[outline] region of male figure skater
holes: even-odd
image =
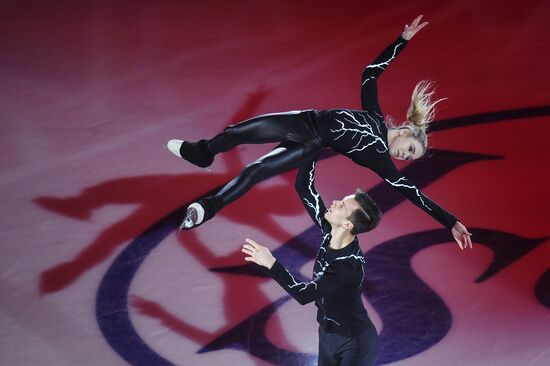
[[[356,235],[374,229],[379,222],[382,214],[378,206],[365,192],[358,190],[354,194],[334,201],[328,210],[314,187],[314,175],[315,161],[301,165],[296,180],[296,188],[309,214],[322,231],[322,240],[313,269],[313,280],[309,282],[302,282],[295,278],[271,253],[268,248],[262,246],[249,238],[243,246],[242,251],[248,255],[245,259],[267,268],[270,275],[277,282],[295,299],[302,305],[314,301],[318,309],[317,318],[319,325],[319,366],[338,365],[374,365],[378,347],[378,335],[363,305],[361,297],[364,277],[364,257],[358,242]]]

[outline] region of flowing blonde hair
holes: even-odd
[[[411,101],[407,113],[407,121],[401,126],[398,128],[409,128],[411,136],[417,138],[424,148],[424,153],[427,149],[428,145],[428,139],[427,132],[428,124],[434,120],[436,111],[435,106],[440,102],[448,98],[444,98],[433,101],[432,98],[435,93],[434,83],[427,80],[422,80],[416,84],[411,97]]]

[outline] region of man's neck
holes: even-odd
[[[353,242],[355,235],[351,234],[349,230],[344,229],[340,228],[335,228],[333,227],[331,231],[331,238],[329,246],[333,249],[340,249],[344,248]]]

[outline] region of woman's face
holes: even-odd
[[[392,139],[389,143],[389,152],[392,157],[399,160],[414,160],[420,158],[424,153],[424,149],[422,145],[419,140],[409,135],[410,131],[407,129],[402,129],[397,136]]]

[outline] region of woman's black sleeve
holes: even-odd
[[[378,100],[377,85],[377,79],[385,69],[396,57],[404,48],[408,41],[407,41],[400,36],[390,45],[369,65],[365,69],[362,74],[362,85],[361,92],[362,110],[376,110],[381,112]]]
[[[455,216],[445,210],[424,194],[411,182],[406,177],[400,173],[391,161],[389,157],[388,157],[375,164],[370,164],[368,165],[356,159],[353,160],[359,164],[370,168],[395,189],[402,193],[407,199],[427,213],[444,226],[451,229],[458,220]]]

